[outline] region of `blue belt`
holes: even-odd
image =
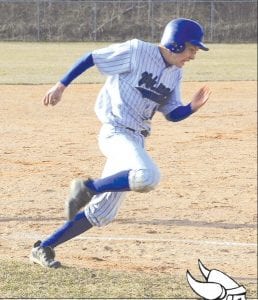
[[[133,132],[138,132],[145,137],[147,137],[149,135],[149,131],[147,130],[138,131],[128,127],[124,127],[127,129]]]

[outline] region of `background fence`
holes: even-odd
[[[149,0],[129,1],[125,0],[117,1],[112,0],[102,1],[86,1],[34,0],[0,0],[0,40],[39,41],[121,41],[132,38],[138,38],[154,42],[159,40],[165,24],[172,19],[178,17],[194,18],[204,25],[206,33],[205,42],[257,42],[257,0],[233,0],[229,1],[207,0],[192,1],[176,0]]]

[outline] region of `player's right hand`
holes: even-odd
[[[61,100],[63,92],[66,87],[60,82],[57,82],[46,94],[43,99],[43,101],[42,101],[45,106],[51,105],[53,106],[55,105]]]
[[[192,100],[191,103],[191,107],[194,112],[196,111],[205,104],[208,100],[211,93],[211,91],[209,87],[207,86],[203,86],[203,87],[199,89],[195,95],[194,95]]]

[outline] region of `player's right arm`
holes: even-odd
[[[43,104],[46,106],[50,105],[54,106],[55,105],[61,100],[63,92],[64,91],[66,87],[60,82],[57,82],[46,94],[43,99]]]
[[[43,104],[47,106],[50,105],[54,106],[55,105],[62,99],[62,95],[66,87],[77,77],[85,71],[91,67],[94,66],[93,58],[91,53],[86,53],[85,55],[78,60],[66,74],[62,77],[60,81],[55,84],[46,94],[43,99]]]
[[[87,53],[79,59],[65,75],[61,78],[62,79],[48,91],[43,99],[43,104],[47,106],[50,105],[55,105],[61,100],[63,92],[68,85],[77,77],[92,66],[96,65],[96,66],[100,72],[106,75],[112,75],[120,73],[129,71],[131,67],[131,41],[127,41],[127,42],[119,44],[111,45],[108,47],[96,50],[91,53]]]

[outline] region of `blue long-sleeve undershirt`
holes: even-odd
[[[75,63],[69,71],[61,78],[60,82],[66,86],[68,86],[74,79],[80,75],[85,71],[91,67],[95,65],[94,64],[93,58],[91,53],[87,53],[78,60]]]

